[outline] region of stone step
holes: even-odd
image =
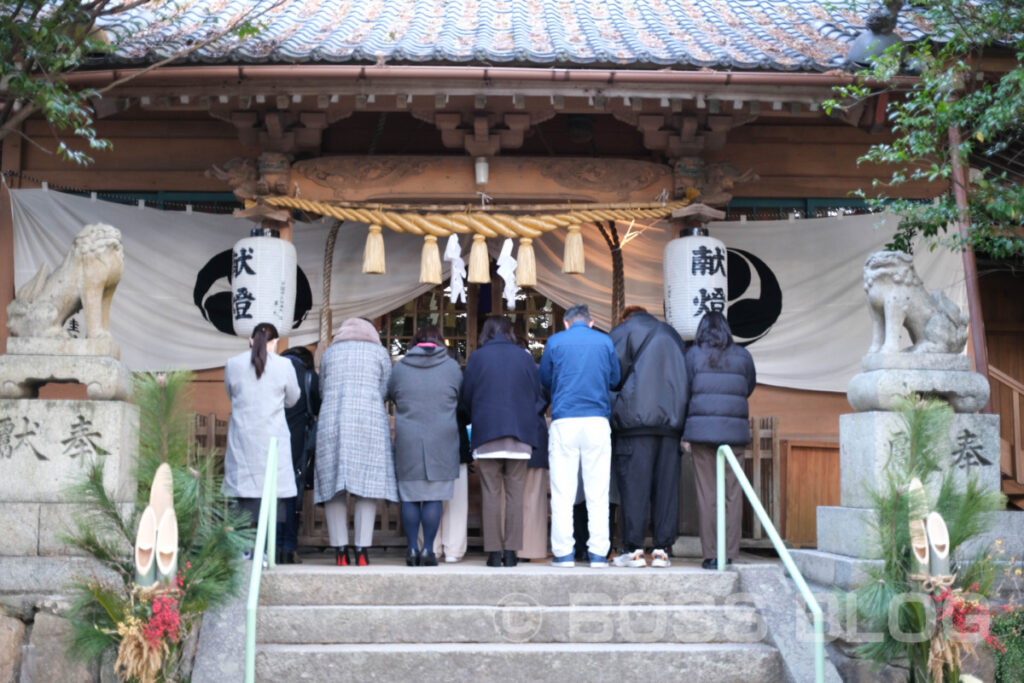
[[[777,650],[762,644],[500,644],[371,645],[260,645],[256,653],[256,678],[263,681],[320,681],[353,680],[437,681],[447,680],[512,681],[586,681],[590,683],[654,680],[684,680],[688,683],[771,681],[783,680],[782,662]]]
[[[763,640],[767,628],[755,609],[749,606],[669,605],[561,606],[553,607],[519,603],[500,606],[273,606],[260,608],[257,618],[258,642],[279,644],[434,643],[753,643]]]
[[[283,605],[496,605],[514,602],[551,606],[586,605],[630,605],[721,604],[737,587],[737,575],[733,572],[714,572],[685,567],[631,569],[617,568],[593,569],[584,566],[570,569],[528,564],[509,569],[472,565],[439,568],[392,566],[348,567],[343,568],[306,565],[289,565],[264,573],[261,586],[260,606]]]

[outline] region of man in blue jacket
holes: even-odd
[[[555,566],[574,567],[574,542],[573,511],[579,474],[581,469],[588,515],[588,551],[591,567],[606,567],[609,548],[608,493],[610,480],[611,444],[609,418],[611,411],[609,391],[620,382],[620,369],[614,346],[608,336],[594,329],[587,305],[577,305],[568,309],[563,318],[565,331],[553,335],[547,343],[540,365],[540,381],[551,397],[552,421],[549,437],[549,467],[551,487],[551,543]]]

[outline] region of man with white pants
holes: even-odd
[[[611,457],[611,439],[608,419],[611,411],[609,392],[620,381],[620,367],[612,341],[606,334],[592,329],[593,324],[587,305],[578,305],[568,309],[563,318],[565,330],[551,337],[547,343],[540,365],[540,381],[551,395],[552,417],[549,438],[549,460],[551,491],[551,544],[555,566],[574,567],[574,542],[573,511],[579,474],[581,470],[588,515],[588,553],[591,567],[606,567],[609,548],[608,503]]]

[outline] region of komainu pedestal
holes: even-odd
[[[33,278],[22,285],[7,309],[9,336],[6,355],[0,356],[0,594],[62,592],[71,580],[99,574],[100,566],[88,558],[66,557],[76,552],[62,540],[87,511],[68,496],[68,487],[83,482],[91,464],[103,460],[103,487],[116,504],[129,508],[135,497],[134,463],[138,447],[139,416],[137,407],[126,402],[134,390],[131,372],[118,360],[119,349],[109,330],[110,303],[124,268],[120,231],[108,225],[96,224],[83,227],[60,263],[51,271],[45,263]],[[85,385],[90,401],[38,400],[39,387],[49,382],[77,382]],[[85,323],[74,338],[65,327],[69,317],[82,310]]]
[[[989,384],[984,376],[971,371],[970,359],[962,353],[967,339],[967,318],[942,292],[928,292],[914,269],[912,255],[897,252],[879,252],[869,256],[864,267],[864,286],[873,329],[872,344],[862,361],[862,371],[849,381],[847,397],[855,413],[840,416],[840,505],[817,508],[817,551],[794,551],[794,558],[809,581],[850,589],[870,579],[869,569],[880,564],[881,551],[875,529],[876,514],[871,492],[885,489],[890,460],[900,441],[900,432],[905,429],[899,410],[904,401],[918,396],[945,400],[954,410],[948,433],[940,436],[939,452],[944,455],[940,471],[928,479],[930,503],[934,504],[943,472],[952,471],[957,486],[964,487],[968,476],[976,476],[984,489],[998,491],[1001,485],[999,415],[977,413],[989,400]]]
[[[133,469],[138,443],[139,416],[137,406],[121,401],[78,401],[23,399],[0,401],[0,539],[0,556],[29,556],[67,554],[71,552],[60,538],[82,511],[79,505],[68,501],[67,487],[81,482],[88,466],[99,459],[104,461],[104,487],[116,503],[127,505],[134,500],[136,486]]]

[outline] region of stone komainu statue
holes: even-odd
[[[912,353],[944,353],[959,354],[964,348],[968,335],[968,319],[953,302],[940,292],[928,293],[914,268],[912,256],[903,252],[883,251],[869,255],[864,268],[864,283],[873,330],[869,353],[894,353],[900,351],[900,334],[902,328],[906,327],[913,345],[906,350]]]
[[[33,278],[24,284],[8,307],[8,328],[13,337],[66,338],[70,336],[64,328],[65,321],[80,309],[84,310],[86,323],[83,337],[92,338],[110,338],[109,325],[110,306],[114,291],[123,273],[124,257],[120,231],[111,226],[103,224],[86,225],[78,234],[71,248],[59,266],[50,274],[45,263]]]

